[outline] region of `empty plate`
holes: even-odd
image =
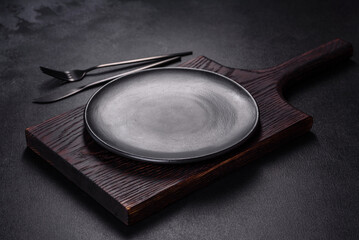
[[[160,163],[187,163],[207,159],[237,146],[247,139],[257,125],[259,114],[257,104],[251,95],[241,85],[226,77],[209,71],[185,68],[159,68],[147,70],[120,78],[107,84],[95,93],[88,102],[85,111],[85,124],[90,135],[101,145],[110,151],[120,155],[139,160]]]

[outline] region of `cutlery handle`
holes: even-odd
[[[139,59],[127,60],[119,62],[109,63],[99,65],[92,67],[89,68],[84,71],[88,72],[99,68],[104,68],[109,67],[123,65],[137,63],[152,61],[157,60],[162,60],[175,57],[179,57],[189,55],[190,55],[193,53],[190,51],[186,52],[182,52],[165,55],[156,56],[143,58]]]
[[[83,90],[89,88],[118,79],[124,76],[134,73],[151,68],[156,67],[167,64],[177,61],[181,59],[179,56],[175,56],[177,57],[174,57],[150,64],[133,70],[114,76],[101,80],[95,82],[82,86],[82,88]]]
[[[297,57],[291,59],[287,61],[282,64],[267,70],[279,73],[280,78],[279,85],[281,86],[286,83],[288,79],[293,80],[300,78],[322,69],[333,65],[349,58],[353,55],[353,48],[352,44],[348,42],[341,39],[336,39],[331,41],[305,53]]]

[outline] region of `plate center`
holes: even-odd
[[[141,111],[134,111],[133,115],[130,117],[129,122],[132,122],[134,130],[138,129],[142,131],[147,131],[160,135],[165,138],[175,137],[179,135],[186,135],[194,133],[205,126],[208,118],[208,112],[198,101],[194,101],[192,97],[178,94],[174,96],[164,96],[160,98],[154,97],[143,99],[143,101],[138,102],[137,107]]]

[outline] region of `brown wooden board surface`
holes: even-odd
[[[310,130],[312,123],[312,117],[294,108],[285,101],[282,96],[282,89],[288,81],[301,79],[309,74],[349,58],[353,52],[351,44],[340,39],[336,39],[315,49],[301,55],[275,67],[263,70],[243,70],[225,67],[205,57],[198,57],[180,66],[185,67],[204,69],[216,72],[226,76],[238,82],[250,92],[257,102],[260,114],[259,126],[255,134],[243,145],[229,153],[211,160],[192,164],[176,165],[162,165],[140,162],[124,158],[109,152],[101,147],[90,137],[85,128],[83,118],[84,106],[77,108],[48,120],[40,124],[26,129],[27,146],[42,157],[126,224],[132,224],[144,218],[161,209],[170,203],[201,187],[205,186],[214,179],[231,171],[267,153],[284,144],[289,140],[301,135]]]

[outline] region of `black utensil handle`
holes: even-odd
[[[287,82],[288,78],[291,81],[305,76],[331,66],[342,61],[350,58],[353,54],[353,48],[352,44],[348,42],[341,39],[335,39],[314,49],[307,52],[297,57],[291,59],[275,67],[268,70],[275,72],[279,75],[278,81],[280,85],[282,85]]]

